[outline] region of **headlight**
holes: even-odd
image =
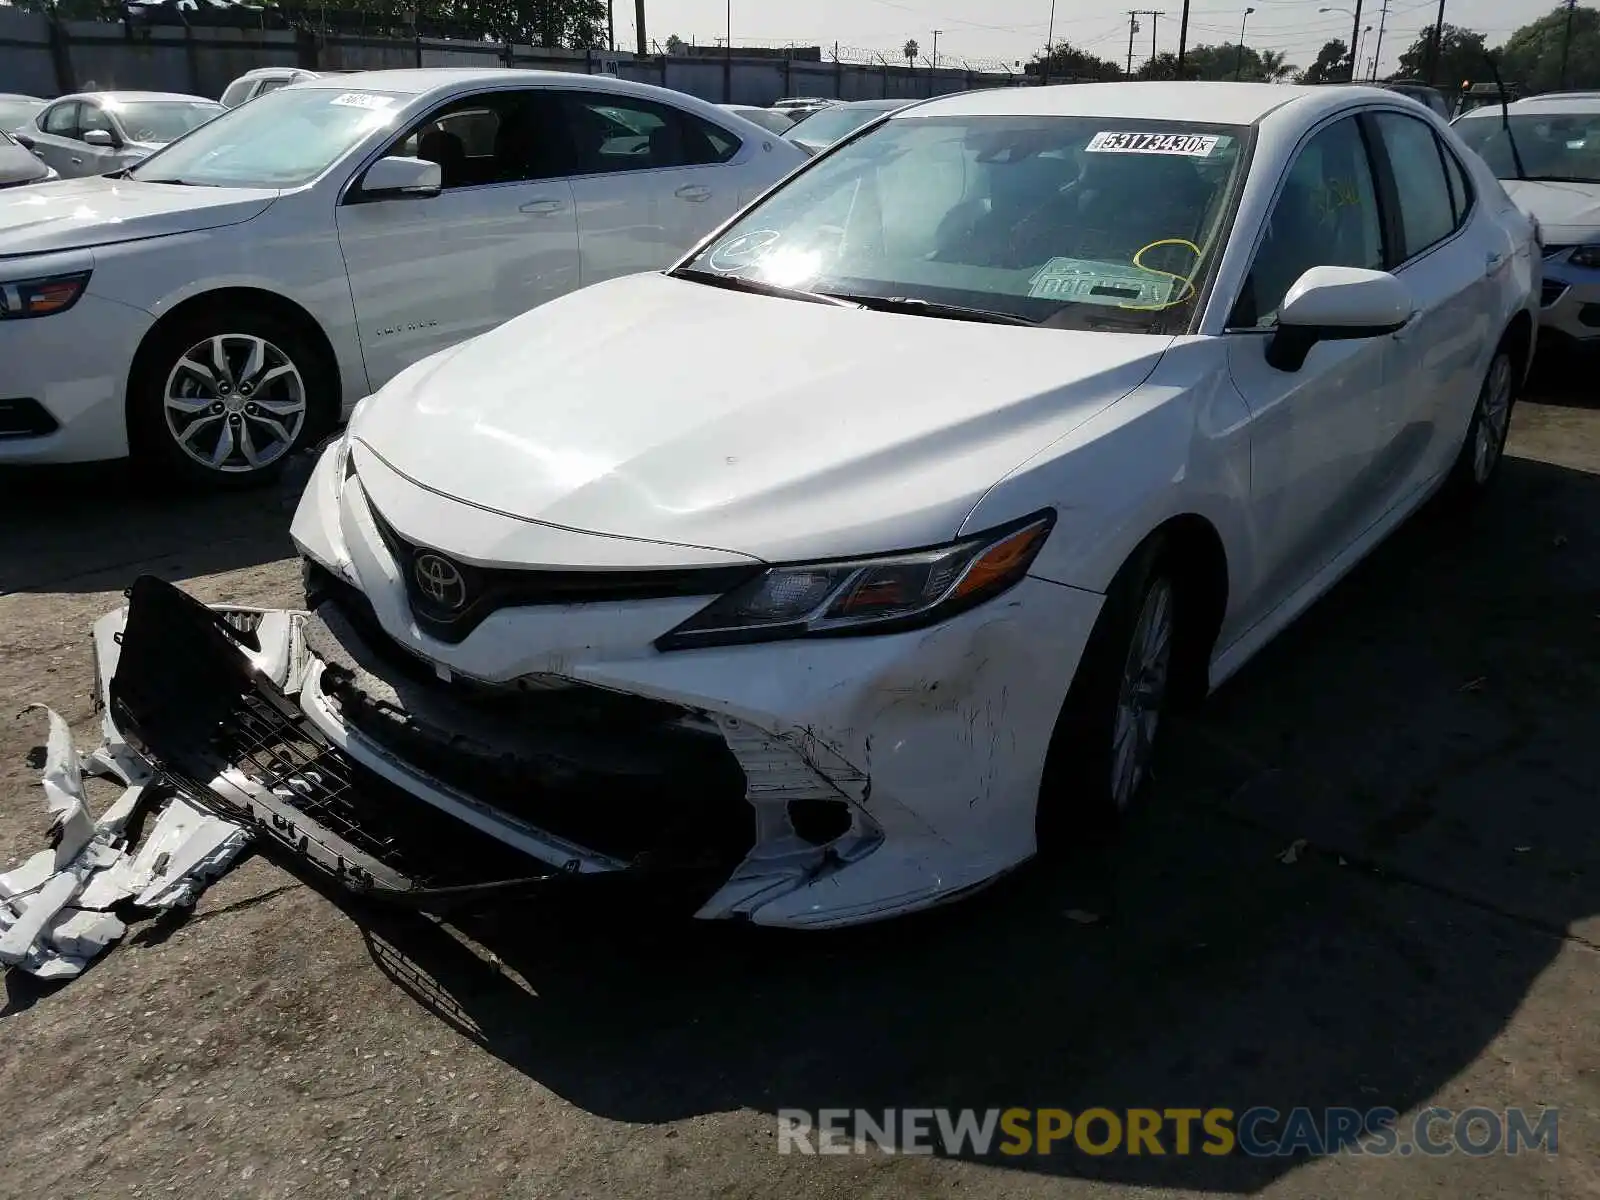
[[[90,277],[89,271],[14,281],[0,282],[0,320],[25,319],[50,315],[70,309],[81,296]]]
[[[1600,244],[1589,244],[1577,247],[1571,253],[1568,260],[1572,264],[1583,268],[1600,269]]]
[[[668,650],[803,637],[887,633],[934,623],[1000,594],[1023,578],[1053,527],[1054,512],[1046,511],[944,546],[897,554],[769,568],[656,640],[658,650]]]

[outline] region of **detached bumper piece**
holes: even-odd
[[[691,912],[727,880],[729,866],[684,868],[645,860],[616,870],[579,872],[575,863],[552,866],[473,827],[372,772],[333,745],[279,686],[258,672],[242,650],[255,650],[254,634],[159,579],[142,576],[132,588],[117,668],[109,685],[111,717],[130,744],[181,792],[224,815],[247,822],[299,861],[357,893],[427,907],[453,901],[512,894],[633,893],[642,887],[681,896]],[[604,796],[591,796],[589,803],[603,808]]]

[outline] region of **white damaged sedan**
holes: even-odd
[[[667,272],[622,278],[564,297],[406,370],[358,407],[345,437],[323,453],[292,525],[308,580],[306,612],[210,610],[150,578],[97,631],[109,729],[195,799],[239,814],[353,887],[423,902],[508,889],[671,883],[697,916],[816,928],[881,918],[956,898],[1138,799],[1164,713],[1204,698],[1438,488],[1477,493],[1493,479],[1534,342],[1541,265],[1533,228],[1482,163],[1428,110],[1387,90],[1182,83],[1006,89],[906,108],[815,160]]]

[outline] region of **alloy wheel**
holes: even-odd
[[[1113,732],[1112,795],[1118,811],[1127,810],[1150,770],[1154,744],[1169,681],[1174,629],[1173,589],[1166,579],[1156,579],[1147,592],[1132,633],[1120,684]]]
[[[284,351],[269,341],[253,334],[227,333],[214,335],[188,348],[168,374],[164,394],[164,413],[168,430],[182,453],[207,469],[238,475],[267,468],[288,453],[299,437],[307,416],[306,386],[300,370]]]
[[[1508,430],[1512,396],[1512,371],[1509,356],[1502,353],[1496,356],[1481,394],[1473,450],[1473,470],[1475,482],[1482,484],[1488,480],[1503,450]]]

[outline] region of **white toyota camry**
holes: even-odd
[[[697,915],[796,926],[838,925],[906,912],[961,895],[1137,800],[1165,712],[1204,698],[1439,487],[1475,494],[1493,479],[1534,341],[1541,262],[1531,223],[1438,117],[1388,90],[1213,84],[1120,84],[993,91],[905,109],[814,161],[671,269],[587,288],[410,368],[365,402],[317,467],[292,525],[307,574],[307,613],[216,613],[151,578],[98,631],[111,725],[183,786],[261,826],[356,887],[425,900],[498,888],[687,881]]]
[[[0,193],[0,464],[83,462],[134,455],[156,470],[211,485],[259,478],[341,420],[356,401],[417,360],[584,284],[665,266],[806,158],[803,152],[749,121],[683,94],[606,77],[553,72],[440,69],[313,77],[230,110],[133,167],[110,175]]]

